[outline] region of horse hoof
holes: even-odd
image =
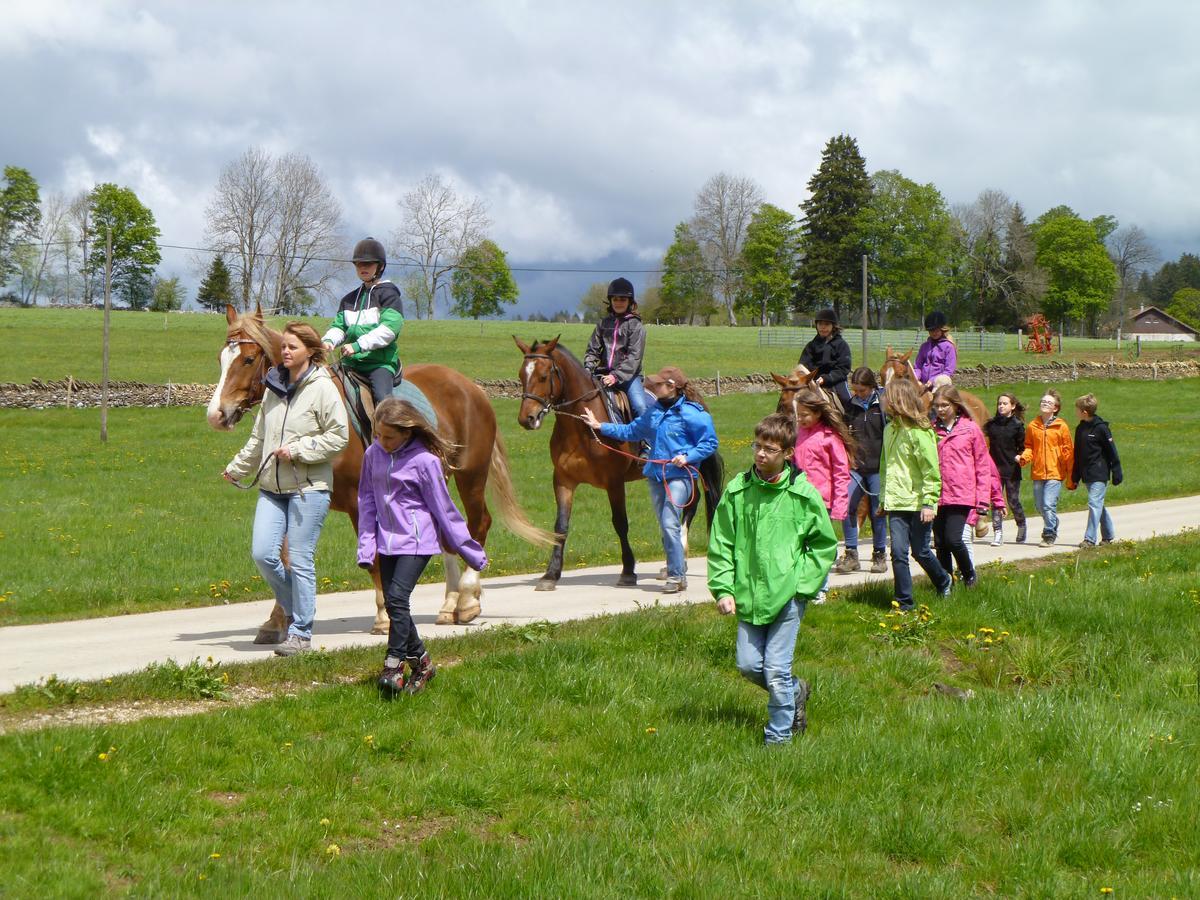
[[[636,574],[622,574],[618,579],[617,586],[636,586],[638,582]]]
[[[389,630],[390,622],[380,622],[376,621],[373,626],[370,633],[374,635],[385,635],[389,634]]]
[[[454,613],[451,611],[440,611],[435,621],[435,624],[440,625],[445,625],[454,624]]]
[[[544,591],[555,591],[557,584],[555,579],[544,578],[539,581],[535,587],[535,591],[541,592]]]
[[[274,629],[261,629],[260,627],[253,642],[255,644],[278,644],[283,643],[286,638],[286,632]]]
[[[466,624],[478,617],[481,611],[481,605],[476,603],[457,610],[454,615],[454,621],[458,624]]]

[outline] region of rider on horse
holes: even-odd
[[[945,313],[939,310],[934,310],[925,317],[924,326],[928,333],[928,338],[919,349],[913,367],[914,376],[927,392],[952,383],[952,377],[956,370],[957,355],[955,343],[948,337],[947,320]]]
[[[397,338],[403,324],[401,293],[390,281],[382,281],[381,277],[386,267],[386,255],[382,243],[370,236],[358,242],[354,248],[353,261],[358,276],[362,284],[343,298],[333,322],[321,341],[330,352],[340,345],[343,366],[363,374],[369,379],[375,404],[392,395],[393,389],[400,379],[401,365],[396,345]]]
[[[850,398],[847,382],[852,366],[851,349],[842,337],[836,312],[832,309],[824,309],[815,314],[814,325],[818,334],[803,348],[799,363],[809,371],[817,374],[812,383],[827,392],[834,392],[838,397],[844,410],[849,406]]]
[[[596,327],[589,341],[584,358],[584,366],[594,377],[598,377],[608,389],[625,392],[629,399],[632,419],[637,419],[645,412],[646,400],[642,377],[642,366],[645,344],[645,333],[634,296],[634,290],[630,281],[623,277],[618,277],[609,284],[607,293],[608,313]]]

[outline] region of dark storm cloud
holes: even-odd
[[[1059,203],[1141,225],[1170,257],[1197,244],[1200,214],[1190,191],[1200,175],[1191,94],[1199,73],[1190,42],[1200,18],[1190,5],[1163,3],[1128,7],[1074,3],[823,3],[389,4],[242,3],[162,4],[45,2],[5,4],[0,32],[0,76],[10,88],[0,99],[0,161],[28,166],[47,188],[81,190],[102,179],[130,185],[155,211],[167,241],[199,243],[206,197],[221,167],[251,145],[309,154],[320,166],[345,205],[348,233],[389,234],[398,222],[397,200],[424,172],[435,171],[490,202],[495,236],[516,264],[646,266],[657,260],[706,177],[723,170],[758,179],[770,201],[795,211],[828,137],[841,132],[856,136],[871,169],[896,168],[918,181],[933,181],[951,202],[968,202],[984,188],[1000,188],[1023,203],[1031,217]],[[562,309],[600,274],[570,278],[522,276],[526,308]]]

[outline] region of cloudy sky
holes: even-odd
[[[935,183],[951,203],[971,201],[982,189],[999,188],[1023,204],[1031,218],[1062,202],[1086,217],[1107,213],[1145,230],[1167,260],[1200,248],[1200,132],[1196,93],[1200,80],[1200,5],[1183,2],[704,2],[389,2],[106,2],[99,0],[0,0],[0,163],[28,167],[46,190],[79,191],[105,180],[128,186],[155,212],[165,244],[201,245],[204,207],[221,168],[250,146],[309,155],[344,205],[347,237],[390,235],[399,223],[398,199],[425,173],[434,172],[489,203],[494,235],[514,267],[615,270],[610,274],[516,272],[523,295],[517,312],[574,308],[586,285],[625,271],[654,268],[705,179],[720,171],[755,178],[769,201],[795,212],[828,138],[842,132],[856,137],[870,170],[897,169],[914,180]],[[189,275],[188,253],[164,250],[163,272]]]

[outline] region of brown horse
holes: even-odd
[[[404,378],[420,388],[438,415],[438,431],[457,448],[453,474],[471,535],[484,546],[493,520],[484,497],[489,486],[505,524],[522,539],[537,543],[551,543],[554,538],[532,525],[516,501],[504,444],[497,427],[494,410],[480,387],[458,371],[438,365],[414,365],[405,369]],[[226,344],[219,354],[221,376],[207,409],[208,422],[215,430],[231,430],[246,412],[262,400],[267,367],[279,363],[282,334],[265,326],[261,310],[240,317],[232,306],[226,306],[228,328]],[[457,556],[445,554],[446,594],[436,623],[469,622],[479,615],[482,590],[478,571],[461,570]],[[353,428],[349,444],[333,461],[334,479],[330,508],[347,513],[357,534],[358,484],[365,447]],[[278,643],[286,637],[287,621],[277,601],[269,619],[260,627],[255,643]],[[372,633],[387,634],[388,623],[377,563],[372,568],[377,610]],[[334,379],[344,400],[345,396],[339,379]]]
[[[885,361],[878,374],[880,386],[884,388],[893,377],[916,379],[910,359],[913,350],[901,355],[889,345],[886,349]],[[982,429],[989,417],[987,408],[977,396],[965,390],[958,391],[973,420]],[[928,412],[932,399],[932,392],[923,392],[922,397],[923,408]]]
[[[625,483],[642,478],[643,459],[639,459],[637,444],[601,443],[580,417],[584,408],[590,409],[602,422],[609,419],[599,388],[574,355],[558,344],[559,338],[529,346],[514,336],[514,341],[525,357],[519,375],[524,398],[518,412],[518,423],[527,430],[538,430],[548,412],[556,413],[550,444],[557,511],[555,529],[562,541],[553,547],[548,567],[535,589],[542,591],[554,590],[562,573],[563,559],[575,491],[580,484],[588,484],[607,491],[613,526],[621,545],[622,569],[617,586],[636,585],[635,558],[629,543]],[[716,452],[699,466],[703,480],[707,519],[710,525],[723,485],[723,462]],[[687,531],[699,504],[693,503],[684,511],[684,548],[687,544]]]

